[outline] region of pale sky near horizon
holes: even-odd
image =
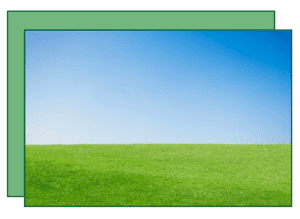
[[[291,31],[26,31],[26,144],[59,144],[158,143],[291,143]]]

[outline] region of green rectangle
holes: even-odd
[[[7,16],[7,96],[7,186],[7,197],[24,197],[24,157],[25,135],[25,81],[24,30],[28,29],[43,30],[275,30],[275,11],[8,11]]]

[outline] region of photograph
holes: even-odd
[[[291,98],[292,35],[290,30],[275,30],[139,31],[119,31],[25,30],[25,206],[100,206],[141,207],[222,206],[226,207],[291,206]]]

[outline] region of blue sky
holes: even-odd
[[[26,31],[26,144],[61,144],[162,143],[290,143],[291,137],[291,31],[286,31]]]

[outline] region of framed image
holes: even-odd
[[[286,83],[279,86],[283,93],[291,85],[286,78],[291,72],[291,66],[286,67],[291,61],[291,30],[275,30],[275,11],[7,11],[7,77],[6,81],[7,109],[6,123],[7,133],[7,197],[26,197],[25,188],[25,145],[40,144],[101,144],[149,144],[157,143],[168,144],[172,143],[183,144],[220,144],[224,143],[255,144],[289,143],[291,132],[286,121],[290,118],[291,112],[286,114],[282,117],[283,110],[291,110],[288,105],[272,114],[280,117],[285,128],[279,127],[277,122],[269,123],[277,132],[282,133],[282,139],[272,143],[271,137],[263,139],[263,135],[251,136],[244,136],[247,131],[239,122],[244,119],[244,123],[253,123],[253,131],[258,123],[254,121],[245,120],[247,113],[248,119],[253,118],[254,111],[267,110],[263,108],[253,108],[250,102],[258,104],[258,93],[249,96],[255,87],[264,92],[268,87],[262,88],[264,80],[274,85],[280,80]],[[199,101],[198,105],[191,106],[194,110],[186,111],[196,116],[200,101],[203,105],[205,97],[215,99],[211,102],[214,109],[209,111],[209,107],[202,105],[203,113],[215,111],[210,121],[221,121],[220,112],[217,108],[229,106],[229,96],[240,101],[241,105],[233,105],[227,110],[232,112],[230,120],[239,123],[239,128],[227,126],[231,130],[229,135],[236,133],[236,138],[227,138],[221,130],[225,129],[225,119],[217,131],[205,124],[209,134],[200,139],[193,137],[189,139],[185,138],[178,133],[176,137],[147,136],[150,130],[137,134],[139,130],[150,126],[150,120],[148,116],[149,123],[145,122],[145,127],[134,126],[134,136],[139,138],[130,138],[130,130],[123,139],[112,135],[103,141],[104,136],[98,136],[96,140],[92,138],[75,124],[71,125],[72,119],[67,122],[70,126],[72,136],[63,136],[58,129],[51,134],[35,123],[42,115],[45,126],[51,127],[50,123],[62,121],[69,116],[82,115],[83,111],[75,110],[77,101],[86,102],[86,106],[98,109],[97,101],[106,101],[110,107],[120,107],[120,103],[127,98],[124,102],[124,116],[120,116],[122,110],[113,114],[114,109],[105,109],[113,113],[109,116],[119,121],[128,115],[133,103],[131,98],[136,100],[140,98],[139,104],[145,103],[139,112],[151,109],[151,105],[147,105],[143,96],[150,99],[154,110],[158,117],[157,104],[164,102],[161,98],[165,95],[165,108],[170,110],[168,115],[162,110],[165,119],[169,116],[179,116],[170,107],[175,106],[176,98],[181,101],[181,106],[190,104]],[[274,60],[280,58],[283,53],[290,56],[290,60],[281,60],[286,69],[280,69],[281,73],[273,73],[278,77],[272,82],[270,78],[271,69],[280,68],[272,65]],[[46,204],[42,202],[28,204],[24,203],[24,207],[37,206],[81,206],[67,201],[65,203],[51,204]],[[256,81],[250,80],[251,74],[241,79],[237,71],[245,71],[246,67],[242,63],[252,65],[252,76],[256,74]],[[272,54],[279,46],[282,51],[274,59],[260,56],[258,52],[251,48],[252,44],[261,49],[263,55]],[[264,60],[269,69],[265,74],[257,75],[254,63],[258,66],[264,66],[258,62]],[[65,117],[50,118],[56,110],[63,112],[62,108],[49,107],[58,104],[65,107]],[[161,92],[155,91],[155,79],[159,83],[172,76],[171,70],[174,74],[173,81],[169,79],[164,82],[170,85],[165,85],[166,91],[162,91],[163,85],[157,87]],[[219,68],[211,72],[207,66],[216,66],[210,58],[220,57]],[[122,67],[129,72],[136,72],[140,70],[143,73],[132,73],[127,77],[123,78],[116,73],[121,71]],[[106,130],[117,130],[114,126],[108,127],[115,121],[99,119],[94,112],[98,120],[106,124]],[[64,60],[48,57],[45,51],[50,54],[67,53]],[[148,91],[143,93],[142,88],[134,85],[133,81],[138,81],[137,76],[140,80],[140,86],[148,81],[150,87],[143,89]],[[106,70],[107,78],[93,78],[101,68]],[[214,89],[210,90],[214,83],[225,91],[211,96]],[[232,205],[239,206],[233,202],[223,203],[211,202],[212,206]],[[80,99],[69,101],[65,95],[67,91],[78,92],[74,97],[71,92],[69,97]],[[108,98],[95,101],[95,95],[98,91]],[[124,201],[116,202],[116,206],[126,206],[135,204]],[[198,75],[199,69],[214,76],[203,76],[201,80]],[[95,89],[97,79],[101,81],[101,86],[106,88],[107,93],[102,89]],[[39,90],[47,89],[52,95],[37,95]],[[81,117],[82,123],[87,122],[86,127],[92,126],[92,120]],[[253,54],[252,58],[242,58],[241,51],[247,51],[248,55]],[[65,72],[58,77],[49,75],[54,72],[53,67],[59,72]],[[192,94],[199,96],[199,92],[204,95],[201,101],[192,98]],[[166,205],[181,205],[173,202],[168,203],[158,202],[157,206]],[[232,66],[226,70],[231,73],[229,79],[225,73],[224,66]],[[82,206],[102,206],[100,203],[92,205],[85,201]],[[233,115],[238,107],[245,113]],[[48,64],[41,68],[40,62],[56,63],[52,65]],[[87,100],[84,92],[91,95],[94,100]],[[84,56],[93,53],[95,57],[81,58],[80,54]],[[147,96],[151,89],[158,97]],[[89,131],[91,136],[96,136],[97,129]],[[135,206],[140,206],[148,204],[140,200]],[[291,101],[291,97],[286,94],[283,101]],[[272,204],[260,200],[260,206]],[[170,127],[176,127],[177,123],[168,122]],[[74,83],[85,91],[74,89]],[[129,57],[135,56],[133,63],[129,63]],[[186,117],[187,121],[193,124],[192,117]],[[182,119],[178,119],[184,125],[190,124]],[[57,68],[58,62],[63,63],[64,67]],[[197,202],[191,203],[187,206],[198,206]],[[237,93],[232,89],[236,86],[240,88]],[[181,73],[185,71],[189,71],[185,78]],[[63,85],[62,81],[66,81],[69,74],[70,80]],[[161,71],[170,73],[165,75],[159,75]],[[148,121],[144,118],[133,122]],[[129,130],[125,125],[120,131]],[[111,92],[110,88],[117,92],[110,96]],[[286,151],[282,153],[287,155],[289,149],[287,145]],[[95,75],[90,77],[81,74],[85,71],[87,75]],[[187,87],[183,90],[179,89],[180,85]],[[177,150],[174,146],[170,146],[170,150]],[[273,50],[262,49],[272,46]],[[56,80],[61,82],[54,84],[50,83]],[[197,89],[197,83],[204,87]],[[54,101],[60,98],[62,102],[58,103]],[[262,104],[267,99],[260,98]],[[269,104],[279,104],[270,100]],[[205,53],[212,55],[204,58]],[[202,61],[196,62],[201,55]],[[247,88],[247,84],[251,83],[252,87]],[[30,110],[35,113],[26,115]],[[249,102],[243,102],[247,96]],[[218,48],[221,55],[216,55]],[[173,99],[167,106],[169,98]],[[222,104],[215,101],[226,101]],[[171,88],[171,84],[179,86]],[[48,120],[44,117],[48,112]],[[203,49],[197,50],[197,45]],[[77,58],[70,56],[71,53],[76,56]],[[46,77],[41,77],[41,71]],[[44,185],[46,190],[50,185]],[[74,109],[68,108],[73,104]],[[254,37],[261,37],[261,41]],[[80,139],[81,134],[86,137]],[[114,206],[107,201],[107,205]],[[193,133],[184,133],[186,136]],[[250,206],[249,202],[243,205]],[[268,44],[269,39],[274,40]],[[237,64],[233,66],[234,59]],[[162,125],[166,130],[168,126]],[[278,204],[273,200],[274,206]],[[189,129],[183,125],[183,129]],[[205,130],[197,130],[203,133]],[[239,81],[239,85],[234,83]],[[130,177],[126,180],[135,178]]]

